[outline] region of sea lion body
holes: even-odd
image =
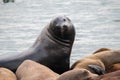
[[[84,58],[77,61],[72,65],[71,69],[80,68],[84,68],[94,73],[96,73],[94,70],[89,67],[89,65],[96,65],[101,67],[101,70],[102,68],[105,72],[105,69],[109,67],[111,65],[118,63],[120,63],[120,57],[119,59],[120,54],[120,50],[109,50],[111,51],[106,51],[100,52],[96,54],[93,54]]]
[[[1,66],[0,71],[0,80],[17,80],[16,76],[13,72],[6,68],[2,68]]]
[[[105,75],[99,75],[92,73],[88,70],[87,69],[83,69],[75,68],[77,69],[70,70],[65,72],[59,76],[56,80],[119,80],[120,78],[120,70],[114,72],[103,74]]]
[[[69,18],[68,18],[65,16],[59,16],[52,20],[43,30],[31,48],[30,48],[26,51],[22,52],[22,53],[11,56],[6,56],[8,57],[2,56],[0,58],[0,66],[5,67],[15,72],[18,67],[24,60],[29,59],[40,63],[48,67],[54,71],[58,73],[62,73],[67,70],[69,69],[70,59],[70,55],[74,39],[75,35],[75,30],[73,25]]]
[[[74,70],[70,70],[66,72],[65,72],[59,76],[56,80],[97,80],[95,79],[99,76],[96,74],[94,74],[89,71],[85,69],[72,69]]]
[[[20,80],[55,80],[58,76],[59,78],[59,74],[56,73],[52,71],[52,70],[45,66],[34,61],[30,60],[25,60],[18,68],[16,72],[17,79]]]
[[[107,67],[106,69],[106,73],[113,72],[119,70],[120,70],[120,63],[115,63],[117,64],[113,64]],[[96,54],[100,52],[108,51],[112,51],[112,49],[106,48],[101,48],[99,49],[92,54]]]
[[[119,70],[120,70],[120,63],[115,63],[117,64],[110,65],[106,70],[107,73],[112,72]]]
[[[102,75],[98,76],[100,75],[95,74],[90,72],[89,70],[85,69],[81,68],[83,69],[76,68],[72,70],[67,71],[60,75],[52,71],[52,70],[45,66],[34,61],[29,60],[25,60],[18,68],[16,72],[16,77],[17,75],[18,80],[34,80],[32,79],[37,80],[115,80],[113,79],[118,80],[120,79],[120,70],[118,71],[113,72]]]
[[[119,70],[117,71],[116,71],[104,74],[104,75],[99,76],[99,79],[102,80],[120,80],[120,70]]]

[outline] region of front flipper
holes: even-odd
[[[95,73],[99,75],[103,75],[105,73],[105,69],[104,71],[100,66],[94,65],[88,65],[89,69],[90,67],[94,72],[95,70]]]

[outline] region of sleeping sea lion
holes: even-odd
[[[107,69],[106,67],[106,73],[112,72],[115,71],[120,70],[120,63],[117,63],[115,64],[110,65]],[[97,54],[97,53],[105,51],[109,51],[113,49],[105,48],[101,48],[99,49],[92,54]]]
[[[52,71],[52,70],[45,66],[34,61],[30,60],[25,60],[18,68],[16,72],[17,80],[55,80],[58,76],[59,78],[59,74],[56,73]]]
[[[96,54],[93,54],[84,58],[77,61],[72,65],[71,69],[79,68],[83,68],[88,70],[92,72],[93,73],[97,73],[95,72],[100,70],[97,70],[97,66],[95,69],[95,65],[99,66],[99,68],[100,66],[102,70],[105,71],[105,69],[109,67],[109,66],[113,64],[120,63],[120,57],[119,59],[120,54],[120,50],[111,50],[109,51],[110,50],[106,51],[100,52]],[[92,66],[89,66],[90,65]]]
[[[0,67],[0,80],[17,80],[16,75],[10,70],[6,68]]]

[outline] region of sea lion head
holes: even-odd
[[[59,16],[55,18],[50,22],[50,25],[48,29],[49,33],[56,39],[63,42],[68,43],[73,43],[75,35],[75,31],[74,26],[69,18],[65,16]]]

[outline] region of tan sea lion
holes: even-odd
[[[34,61],[30,60],[25,60],[18,68],[16,72],[16,77],[17,75],[18,80],[54,80],[60,75],[56,73],[52,71],[52,70],[45,66]]]
[[[111,65],[107,68],[106,69],[106,73],[112,72],[115,71],[120,70],[120,63],[116,63],[116,64]],[[109,51],[113,49],[106,48],[102,48],[100,49],[99,49],[92,54],[97,54],[97,53],[105,51]]]
[[[57,80],[94,80],[99,76],[96,74],[94,74],[89,71],[85,69],[74,69],[69,71],[62,73],[64,74],[59,75],[61,76],[56,79]]]
[[[9,69],[0,67],[0,80],[17,80],[16,75],[10,70]]]
[[[81,69],[78,68],[65,72],[59,76],[56,80],[119,80],[120,78],[120,70],[118,71],[113,72],[102,75],[99,76],[99,75],[92,73],[86,69]]]
[[[110,73],[105,74],[100,76],[96,74],[90,72],[89,70],[81,68],[79,69],[80,68],[75,68],[75,69],[67,71],[60,75],[52,71],[52,70],[45,66],[36,62],[29,60],[27,60],[23,62],[18,68],[16,72],[16,74],[18,78],[18,80],[109,80],[109,76],[110,78],[110,80],[115,79],[115,80],[119,80],[120,72],[120,71],[118,71]]]
[[[96,70],[98,69],[97,66],[95,71],[95,64],[96,65],[98,66],[101,67],[101,70],[102,68],[104,72],[105,70],[105,69],[109,67],[111,65],[118,63],[120,63],[120,50],[109,50],[111,51],[106,51],[100,52],[96,54],[93,54],[84,58],[77,61],[72,65],[71,69],[79,68],[83,68],[88,70],[92,72],[92,73],[96,73]],[[93,65],[94,66],[89,66],[89,65]],[[93,67],[94,69],[92,69]]]

